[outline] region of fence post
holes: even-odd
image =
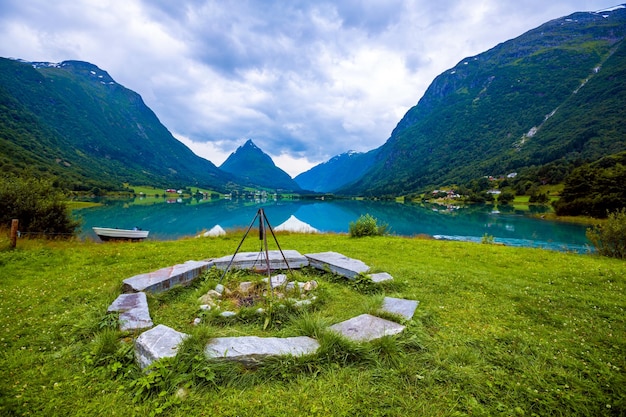
[[[16,247],[17,237],[18,228],[19,220],[17,219],[12,219],[10,237],[10,248],[13,248],[12,249]]]

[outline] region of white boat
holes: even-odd
[[[148,237],[149,231],[142,230],[138,229],[122,229],[114,228],[92,227],[94,231],[99,238],[104,241],[115,240],[126,240],[137,241],[142,240]]]

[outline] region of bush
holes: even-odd
[[[609,214],[607,220],[602,224],[597,225],[587,229],[586,236],[592,243],[600,255],[622,259],[626,259],[626,207],[620,210]]]
[[[19,232],[57,237],[73,237],[80,223],[72,219],[66,203],[64,194],[58,189],[54,188],[51,181],[33,178],[24,178],[12,176],[0,178],[2,185],[0,189],[0,225],[10,225],[12,219],[19,219]]]
[[[386,235],[388,230],[388,225],[377,225],[377,219],[368,214],[366,214],[359,217],[356,222],[350,222],[349,227],[349,233],[350,237],[378,236]]]
[[[506,191],[500,194],[498,198],[498,203],[501,204],[506,205],[512,202],[515,198],[514,194],[510,192]]]

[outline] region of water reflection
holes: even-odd
[[[313,200],[213,200],[181,199],[175,203],[166,204],[161,200],[134,199],[123,201],[103,200],[100,207],[78,210],[74,214],[83,220],[83,237],[97,239],[91,230],[92,226],[127,228],[140,227],[145,230],[150,230],[150,238],[157,240],[171,240],[186,236],[195,236],[210,230],[217,226],[226,230],[249,227],[259,208],[263,207],[268,220],[273,227],[290,223],[304,224],[321,232],[347,233],[350,223],[367,213],[389,226],[391,233],[404,236],[427,235],[445,239],[479,241],[486,235],[493,237],[494,241],[514,246],[527,246],[584,252],[588,251],[588,242],[585,236],[585,227],[580,225],[551,222],[532,217],[505,206],[495,210],[490,206],[446,206],[348,200],[325,201]],[[541,213],[542,208],[533,208],[533,213]]]

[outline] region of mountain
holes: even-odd
[[[337,193],[372,195],[399,195],[414,192],[428,186],[461,183],[487,175],[499,175],[530,167],[579,161],[591,161],[610,154],[626,150],[626,63],[626,7],[620,6],[607,11],[578,13],[554,20],[476,56],[463,59],[454,67],[437,76],[418,103],[406,113],[384,145],[380,147],[374,164],[355,182],[341,188]]]
[[[281,189],[285,191],[302,191],[297,183],[284,171],[276,166],[269,155],[266,154],[249,139],[226,159],[223,164],[219,167],[222,171],[229,173],[237,177],[240,181],[250,186],[256,186],[277,189]]]
[[[328,161],[318,165],[309,170],[298,175],[294,179],[299,186],[303,189],[319,192],[333,192],[342,187],[345,187],[362,177],[365,172],[373,165],[378,150],[373,150],[366,153],[362,153],[351,151],[335,156]]]
[[[67,189],[88,190],[94,187],[109,189],[119,188],[124,183],[177,187],[192,185],[221,190],[233,177],[221,171],[209,161],[199,157],[172,136],[138,94],[115,82],[107,72],[90,63],[78,61],[67,61],[57,64],[38,62],[26,62],[0,58],[0,169],[5,172],[18,172],[26,170],[56,177]]]

